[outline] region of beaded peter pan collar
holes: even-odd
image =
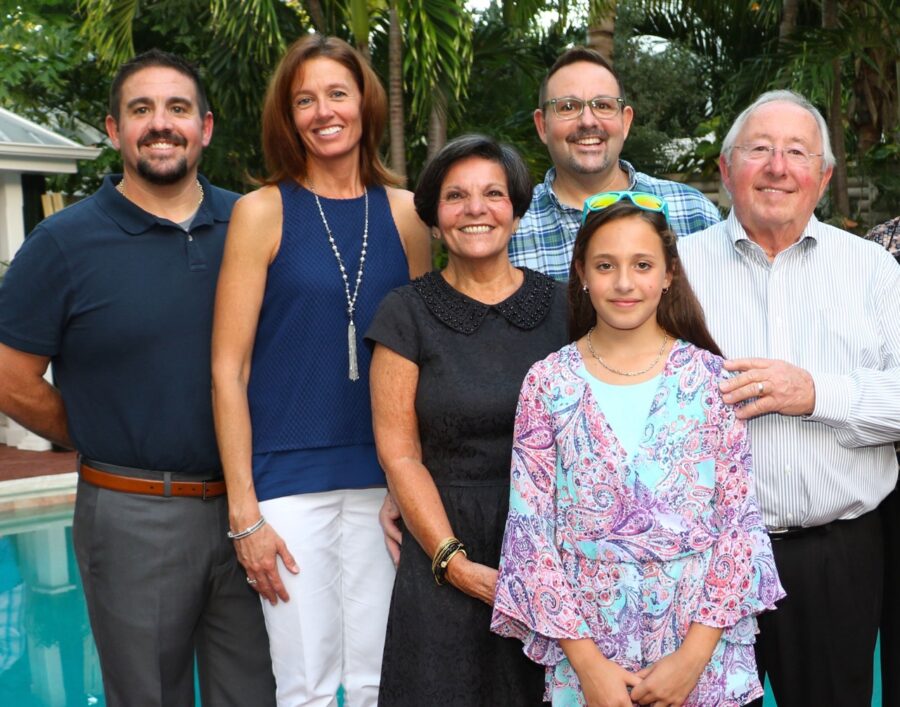
[[[531,330],[541,323],[550,310],[554,293],[554,280],[547,276],[527,268],[521,268],[524,274],[523,284],[508,298],[494,305],[487,305],[471,298],[456,290],[437,272],[431,272],[413,281],[413,285],[433,315],[444,324],[457,332],[468,335],[474,333],[480,326],[491,309],[496,310],[510,323],[523,330]]]

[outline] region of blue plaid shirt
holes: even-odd
[[[543,182],[535,187],[531,204],[509,244],[510,261],[516,266],[524,266],[546,274],[560,281],[568,281],[572,250],[576,234],[580,226],[582,209],[568,206],[560,202],[552,188],[556,175],[555,168],[550,168]],[[654,177],[638,172],[627,161],[619,160],[620,167],[627,172],[630,190],[644,191],[659,195],[668,201],[671,227],[680,236],[703,230],[721,221],[721,216],[715,205],[696,189],[687,185]]]

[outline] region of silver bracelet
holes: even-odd
[[[259,520],[247,528],[239,532],[234,532],[229,529],[226,534],[229,539],[234,540],[239,540],[247,537],[258,531],[260,529],[266,524],[265,518],[261,515]]]

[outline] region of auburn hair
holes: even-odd
[[[387,123],[387,100],[385,91],[377,76],[360,53],[339,37],[312,34],[303,37],[292,44],[283,56],[269,82],[262,113],[262,145],[267,171],[263,184],[274,184],[286,179],[301,181],[308,175],[308,154],[293,122],[292,85],[306,62],[316,58],[328,58],[344,66],[352,75],[361,95],[360,111],[362,131],[359,156],[360,177],[363,185],[401,185],[404,180],[389,169],[382,161],[378,149]]]
[[[718,356],[723,355],[706,325],[704,312],[687,278],[677,251],[676,235],[670,228],[663,213],[644,210],[625,198],[604,209],[590,213],[578,232],[574,244],[568,284],[568,330],[570,342],[581,339],[596,322],[596,314],[588,292],[584,292],[577,267],[584,269],[587,248],[595,232],[603,225],[615,220],[636,215],[651,225],[659,236],[662,244],[667,272],[672,276],[668,290],[662,297],[657,308],[656,317],[658,324],[670,335],[689,342]]]

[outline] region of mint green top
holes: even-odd
[[[648,416],[652,400],[660,385],[661,374],[643,382],[631,384],[617,385],[606,383],[596,378],[583,365],[578,368],[578,375],[588,382],[594,397],[599,404],[603,414],[627,454],[631,457],[639,446],[643,433],[643,425]]]

